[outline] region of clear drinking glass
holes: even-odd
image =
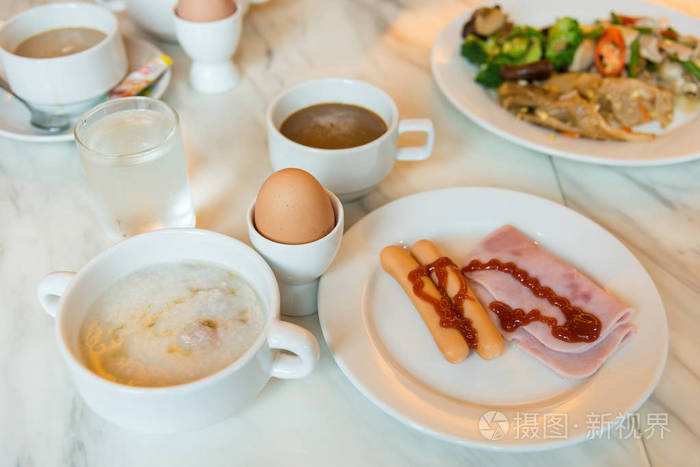
[[[81,117],[74,128],[74,133],[88,182],[98,201],[98,212],[108,236],[115,241],[141,232],[168,227],[194,227],[195,219],[178,116],[174,109],[162,101],[146,97],[131,97],[108,101],[94,108]]]

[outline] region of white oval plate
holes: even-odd
[[[589,414],[607,415],[607,421],[635,410],[647,399],[660,377],[666,359],[668,344],[667,318],[659,294],[644,268],[622,243],[594,222],[559,204],[526,194],[496,188],[454,188],[422,193],[391,202],[366,216],[347,232],[334,263],[321,279],[318,300],[318,311],[323,333],[339,367],[359,390],[388,414],[419,430],[448,441],[486,449],[523,451],[553,448],[583,440],[587,435]],[[639,311],[633,320],[638,330],[597,373],[585,380],[564,379],[508,342],[503,356],[488,362],[473,353],[460,364],[450,364],[443,358],[410,300],[379,264],[380,249],[391,244],[409,244],[422,238],[433,239],[443,251],[459,264],[477,240],[505,223],[512,224]],[[541,435],[536,439],[523,439],[516,417],[526,418],[534,412]],[[566,418],[566,438],[544,437],[546,423],[556,418]],[[489,411],[502,412],[507,422],[499,426],[506,432],[501,438],[482,417]]]
[[[682,162],[700,157],[700,148],[696,136],[700,131],[700,120],[697,113],[685,114],[677,109],[673,123],[662,131],[657,122],[636,128],[641,131],[657,133],[657,138],[653,142],[634,143],[567,138],[552,131],[518,119],[499,105],[496,97],[474,81],[477,68],[460,55],[462,27],[474,11],[474,7],[455,19],[441,32],[433,46],[431,56],[431,65],[434,77],[441,91],[456,108],[480,126],[512,142],[537,151],[579,161],[609,165],[658,165]],[[700,29],[700,20],[668,8],[635,0],[619,0],[612,3],[608,0],[589,0],[582,2],[571,2],[556,0],[500,0],[480,3],[487,5],[498,3],[515,23],[542,26],[552,23],[557,17],[571,16],[582,22],[590,22],[597,18],[608,18],[612,7],[618,13],[634,16],[643,15],[668,19],[673,27],[684,33],[696,34]]]
[[[37,142],[60,142],[73,140],[73,130],[72,125],[68,130],[58,133],[48,133],[33,127],[30,123],[30,115],[28,110],[10,94],[0,88],[0,136],[22,141]],[[133,71],[149,60],[163,54],[162,50],[153,44],[143,39],[128,35],[123,35],[124,43],[129,65],[129,72]],[[171,71],[169,68],[158,81],[152,87],[148,96],[155,98],[160,98],[168,87],[171,77]]]

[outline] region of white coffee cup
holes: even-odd
[[[301,327],[279,320],[279,293],[274,274],[262,257],[246,244],[222,234],[198,229],[164,229],[130,237],[99,254],[78,272],[54,272],[43,278],[38,287],[38,297],[45,310],[55,318],[56,336],[60,353],[65,361],[76,388],[86,402],[96,413],[121,426],[133,430],[158,433],[175,432],[203,427],[227,418],[243,407],[251,403],[270,378],[300,378],[312,372],[319,355],[319,346],[313,335]],[[90,371],[79,356],[78,333],[83,316],[98,296],[120,278],[153,264],[181,260],[198,260],[217,264],[236,273],[247,281],[258,294],[266,314],[263,331],[252,346],[239,358],[225,368],[209,376],[189,383],[166,387],[148,388],[127,386],[106,380]],[[275,349],[283,349],[294,354],[280,352]]]
[[[160,39],[172,42],[177,42],[175,30],[171,14],[178,0],[97,0],[97,3],[109,8],[114,11],[126,11],[131,19],[140,27]],[[234,0],[238,8],[244,15],[250,4],[264,3],[269,0]]]
[[[99,102],[111,88],[120,82],[127,72],[128,64],[123,42],[116,17],[106,9],[89,3],[55,3],[29,9],[15,16],[0,26],[0,57],[6,78],[13,92],[37,108],[55,114],[79,115]],[[21,41],[44,31],[65,27],[87,27],[104,32],[107,36],[91,48],[74,54],[51,58],[31,58],[15,55],[13,51]]]
[[[395,160],[414,161],[427,159],[431,154],[434,142],[434,127],[429,119],[399,119],[397,106],[391,97],[383,91],[363,81],[338,78],[329,78],[304,82],[284,91],[269,105],[267,115],[268,139],[271,164],[274,171],[290,167],[300,168],[314,175],[322,185],[334,193],[343,201],[348,201],[361,197],[387,176],[393,167]],[[286,118],[298,110],[321,103],[344,103],[363,107],[372,111],[384,120],[388,130],[378,138],[364,145],[343,149],[322,149],[306,146],[292,141],[279,131]],[[398,135],[406,132],[426,132],[428,141],[422,146],[397,148]]]

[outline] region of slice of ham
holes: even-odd
[[[506,332],[501,330],[505,338],[516,343],[518,347],[538,360],[562,376],[570,378],[586,378],[596,372],[618,348],[624,342],[636,332],[633,326],[627,322],[619,325],[603,339],[599,338],[593,346],[582,352],[576,353],[559,352],[547,347],[526,330],[527,327],[521,327],[512,332]],[[478,284],[472,284],[472,290],[479,301],[485,306],[488,302],[490,295],[485,289]],[[492,312],[491,316],[497,324],[498,319]]]
[[[484,263],[495,258],[504,263],[513,262],[520,268],[528,271],[529,275],[538,279],[543,286],[548,286],[561,296],[568,298],[571,304],[597,316],[602,325],[600,335],[596,341],[571,343],[556,338],[546,324],[539,322],[533,322],[518,329],[529,334],[545,348],[561,353],[585,353],[606,339],[614,330],[628,321],[632,316],[633,310],[594,283],[581,273],[545,250],[513,226],[505,225],[490,234],[480,241],[467,257],[465,264],[475,259]],[[482,287],[480,299],[486,310],[491,302],[498,301],[504,302],[514,308],[521,308],[526,311],[537,309],[547,316],[555,317],[560,325],[566,321],[561,310],[543,299],[538,297],[508,274],[499,271],[491,270],[466,273],[469,280]],[[523,342],[531,342],[524,337],[509,336],[509,332],[501,330],[505,337],[511,337]],[[491,312],[491,316],[500,328],[500,323],[496,315]]]
[[[555,351],[546,347],[526,331],[522,331],[517,343],[520,348],[536,358],[562,376],[572,378],[584,378],[590,376],[598,370],[617,349],[620,345],[634,333],[634,327],[628,322],[617,327],[604,339],[584,352],[576,353],[567,353]],[[519,328],[516,332],[521,331]]]

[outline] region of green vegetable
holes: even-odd
[[[612,24],[620,25],[622,22],[618,16],[615,12],[611,11],[611,20]]]
[[[646,67],[650,72],[654,72],[658,71],[658,66],[656,63],[649,61],[647,61]]]
[[[649,27],[643,27],[633,26],[633,29],[637,30],[640,34],[651,34],[653,33],[653,29]]]
[[[507,61],[511,64],[527,64],[539,60],[542,56],[542,44],[545,40],[544,35],[538,30],[529,26],[521,27],[516,25],[501,46],[501,52],[511,60]]]
[[[680,61],[681,65],[693,76],[698,80],[700,80],[700,69],[694,62],[690,61]]]
[[[544,42],[545,38],[541,31],[537,29],[530,26],[524,26],[515,25],[511,30],[507,37],[508,39],[516,37],[529,37],[527,38],[535,37]]]
[[[465,39],[461,47],[461,54],[472,63],[477,64],[481,64],[485,63],[489,56],[486,46],[483,40],[472,34],[470,34]]]
[[[628,66],[628,75],[631,77],[636,78],[639,65],[640,51],[640,46],[638,38],[631,43],[630,49],[630,60]]]
[[[475,81],[488,88],[495,88],[501,85],[504,80],[500,74],[500,67],[509,63],[509,57],[502,55],[498,55],[492,60],[483,64],[475,79]]]
[[[602,34],[604,30],[603,26],[598,26],[584,34],[583,35],[584,38],[598,39]]]
[[[527,64],[535,62],[542,58],[542,43],[539,38],[535,37],[531,37],[530,46],[525,54],[518,62],[518,64]]]
[[[572,63],[575,52],[577,48],[583,40],[583,34],[576,19],[568,17],[564,17],[558,19],[548,30],[545,56],[554,66],[558,70],[564,68]]]
[[[530,41],[528,37],[520,36],[507,40],[502,44],[501,49],[502,53],[514,59],[517,59],[525,55],[525,54],[529,49]]]
[[[700,80],[700,68],[694,62],[690,61],[682,61],[675,55],[671,55],[673,56],[669,56],[669,60],[676,62],[681,64],[685,70],[698,80]]]
[[[461,54],[471,62],[477,64],[485,63],[489,58],[499,54],[500,49],[495,38],[491,37],[485,40],[485,41],[474,35],[470,34],[465,39],[461,47]]]

